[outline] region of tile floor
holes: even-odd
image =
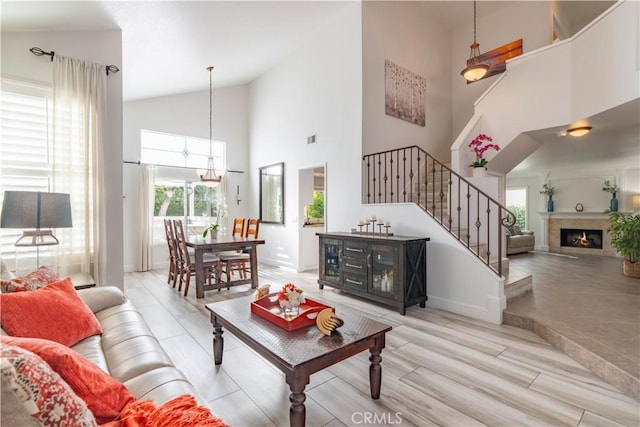
[[[510,257],[510,266],[533,274],[533,292],[509,304],[505,312],[505,323],[534,331],[604,379],[640,400],[640,279],[625,277],[622,273],[622,259],[612,257],[577,255],[565,256],[536,252]]]

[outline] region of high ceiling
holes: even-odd
[[[219,87],[249,83],[276,64],[311,37],[316,31],[350,7],[358,7],[357,1],[16,1],[1,1],[2,31],[69,31],[122,29],[123,49],[123,64],[118,64],[123,71],[123,96],[125,101],[202,90],[208,87],[207,65],[214,65],[214,86]],[[468,22],[471,17],[472,3],[468,1],[421,1],[424,9],[446,27],[453,28]],[[570,14],[580,21],[594,17],[612,2],[586,1],[564,1],[563,6],[582,11]],[[478,6],[479,12],[485,15],[509,5],[507,1],[482,1]],[[595,10],[593,4],[606,3]]]
[[[2,31],[66,31],[122,29],[123,57],[121,67],[123,71],[123,97],[125,101],[208,89],[207,65],[214,65],[214,86],[219,87],[249,83],[281,61],[287,55],[313,36],[317,29],[327,24],[351,7],[359,7],[356,1],[84,1],[0,1]],[[594,162],[604,165],[607,160],[627,156],[630,162],[638,162],[638,141],[640,116],[637,103],[589,119],[594,127],[594,133],[578,139],[557,136],[558,129],[544,129],[532,132],[531,136],[543,143],[542,147],[509,174],[526,176],[543,165],[549,169],[571,158],[579,147],[594,146]],[[614,1],[567,1],[549,0],[566,18],[566,34],[573,35],[611,5]],[[423,8],[446,28],[452,29],[469,22],[473,4],[469,1],[421,1]],[[490,14],[512,3],[507,1],[482,1],[478,3],[479,14]],[[599,143],[604,138],[606,145]]]

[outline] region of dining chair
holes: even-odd
[[[174,229],[177,245],[180,262],[179,281],[178,291],[181,291],[183,282],[185,285],[184,296],[187,296],[189,288],[191,276],[196,274],[196,268],[195,261],[189,251],[186,241],[183,224],[181,220],[173,220]],[[215,283],[219,285],[221,276],[221,266],[220,259],[216,256],[212,254],[205,254],[203,262],[204,266],[204,275],[210,285],[211,283],[211,276],[215,274]]]
[[[167,281],[168,284],[172,284],[173,288],[175,288],[177,283],[179,266],[179,256],[177,252],[177,246],[176,244],[172,221],[169,219],[164,219],[164,226],[166,239],[168,247],[169,255],[169,269]]]
[[[229,282],[235,271],[239,273],[240,278],[245,279],[247,278],[247,273],[250,270],[248,264],[250,257],[248,252],[244,251],[239,251],[234,254],[219,254],[222,266],[222,271],[226,276],[227,282]],[[246,222],[246,226],[243,237],[248,238],[258,238],[260,219],[249,219],[244,222]]]
[[[233,226],[231,236],[234,237],[240,237],[244,235],[245,231],[245,219],[243,218],[235,218],[233,224]]]

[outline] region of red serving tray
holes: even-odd
[[[288,331],[295,330],[304,327],[316,324],[316,318],[319,312],[325,309],[330,308],[335,314],[335,309],[312,299],[306,298],[305,303],[301,304],[298,316],[290,320],[284,319],[284,311],[279,305],[277,297],[277,293],[271,293],[259,299],[251,302],[251,312],[264,318]]]

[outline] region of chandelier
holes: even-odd
[[[212,126],[212,75],[213,65],[206,68],[208,69],[210,74],[209,101],[209,140],[210,146],[209,155],[207,161],[207,167],[206,171],[199,172],[201,181],[205,186],[214,187],[222,181],[222,172],[217,173],[214,167],[213,147]]]
[[[470,57],[465,68],[461,71],[461,75],[469,82],[474,82],[483,78],[487,73],[490,67],[486,64],[480,61],[478,57],[480,56],[479,45],[476,40],[476,1],[474,0],[474,38],[473,42],[470,46]]]

